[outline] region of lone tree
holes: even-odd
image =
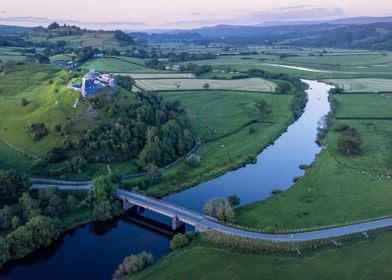
[[[221,221],[230,222],[234,221],[234,211],[233,207],[228,200],[229,199],[221,198],[214,198],[207,202],[204,206],[204,210],[207,215],[217,218]]]
[[[351,128],[345,129],[347,130],[342,131],[341,135],[338,139],[338,145],[340,152],[347,155],[354,154],[359,154],[361,151],[361,146],[363,142],[359,134],[355,128],[349,127]]]
[[[209,83],[206,83],[203,85],[203,89],[208,90],[210,88],[210,84]]]
[[[109,176],[99,176],[93,180],[92,196],[98,201],[113,201],[115,197],[116,190],[116,186],[111,181]]]
[[[257,103],[255,104],[258,111],[259,115],[261,118],[261,119],[265,119],[272,111],[271,109],[271,105],[266,101],[263,99],[261,99],[255,102]]]
[[[240,198],[236,195],[232,194],[234,195],[230,195],[228,198],[228,201],[232,207],[236,207],[240,205]]]

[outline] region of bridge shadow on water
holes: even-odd
[[[160,214],[152,213],[141,208],[134,208],[129,210],[128,210],[126,215],[125,220],[133,223],[143,227],[150,230],[166,236],[171,238],[178,233],[185,233],[186,230],[190,230],[190,228],[184,224],[183,224],[175,230],[172,229],[172,226],[165,223],[164,219],[159,219]],[[154,217],[148,217],[152,215]],[[145,213],[148,215],[143,215]]]

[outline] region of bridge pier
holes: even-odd
[[[180,227],[184,225],[184,222],[180,221],[181,220],[177,217],[179,216],[174,216],[172,219],[172,228],[173,230],[177,230]]]
[[[126,211],[136,206],[137,205],[135,205],[131,203],[126,199],[124,199],[126,198],[122,199],[123,209],[124,210]]]

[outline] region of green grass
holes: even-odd
[[[39,157],[43,157],[49,149],[60,145],[62,140],[61,136],[51,133],[40,141],[33,141],[25,128],[30,124],[41,122],[45,123],[46,126],[50,131],[53,125],[61,122],[65,119],[85,110],[85,106],[83,102],[76,110],[72,107],[79,93],[67,89],[68,76],[68,72],[58,70],[58,68],[47,65],[26,64],[26,65],[17,66],[9,73],[1,73],[0,78],[0,138],[10,143],[15,146]],[[20,104],[22,98],[27,99],[30,103],[24,107]],[[1,144],[0,149],[10,152],[8,148]],[[48,83],[51,79],[54,83]]]
[[[326,82],[331,83],[341,88],[346,92],[354,93],[357,92],[385,92],[392,91],[392,79],[367,79],[340,79],[326,80]]]
[[[358,94],[354,96],[350,94],[341,94],[334,97],[340,105],[337,115],[338,118],[343,118],[347,117],[356,118],[392,118],[392,98],[385,98],[391,95],[379,94]]]
[[[159,71],[145,67],[141,64],[137,64],[133,61],[129,61],[112,57],[105,57],[103,58],[91,59],[79,67],[86,70],[93,69],[99,72],[114,72],[118,73],[137,72],[159,72]]]
[[[343,247],[339,249],[328,249],[310,253],[303,257],[243,254],[196,245],[181,250],[173,251],[170,255],[159,260],[156,264],[133,276],[124,279],[157,279],[161,280],[168,279],[365,279],[388,279],[392,271],[390,264],[392,260],[392,255],[390,251],[390,245],[392,241],[392,232],[387,232],[378,234],[370,240],[365,240],[347,244],[343,243]]]
[[[390,202],[392,198],[392,120],[337,120],[325,140],[327,147],[317,159],[304,177],[288,190],[266,200],[250,204],[239,209],[236,214],[236,219],[238,223],[249,226],[263,228],[270,226],[277,228],[303,228],[341,223],[386,215],[392,215],[392,207]],[[385,103],[385,99],[380,96],[357,94],[353,95],[341,95],[335,96],[341,103],[336,116],[373,117],[389,117],[392,110],[392,102]],[[363,140],[362,154],[353,156],[344,156],[339,151],[337,145],[338,132],[332,130],[342,124],[347,124],[357,129]]]
[[[176,85],[179,84],[181,90],[192,90],[197,89],[201,90],[206,83],[210,85],[210,89],[219,90],[241,90],[263,92],[274,92],[276,87],[275,83],[269,81],[264,79],[258,78],[249,78],[251,79],[229,80],[219,80],[197,79],[172,79],[138,80],[136,81],[136,85],[146,90],[175,90],[177,89]]]
[[[164,172],[164,178],[163,182],[148,189],[147,194],[159,196],[178,191],[218,176],[230,170],[238,168],[243,164],[252,160],[263,148],[276,139],[279,134],[286,128],[292,117],[289,105],[293,96],[264,93],[228,91],[186,91],[184,92],[162,92],[163,97],[173,100],[179,100],[190,118],[195,136],[208,141],[201,146],[197,152],[201,158],[201,164],[195,168],[191,168],[184,162]],[[267,123],[258,123],[246,125],[257,119],[257,111],[253,104],[257,100],[263,98],[272,105],[272,113]],[[256,131],[253,135],[249,133],[249,126],[255,127]]]

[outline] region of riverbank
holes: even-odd
[[[196,241],[183,249],[172,251],[168,256],[161,259],[154,265],[135,275],[124,279],[226,279],[309,279],[387,279],[392,272],[389,264],[392,260],[389,245],[392,241],[392,234],[390,230],[369,234],[370,239],[344,240],[338,248],[331,243],[325,244],[325,248],[321,250],[310,251],[299,258],[293,251],[292,255],[265,255],[235,252],[211,247]],[[362,256],[372,256],[370,258]]]
[[[352,94],[334,95],[335,101],[338,105],[334,122],[324,140],[325,149],[307,172],[306,176],[299,180],[293,187],[266,200],[253,203],[240,208],[236,212],[236,220],[239,224],[252,227],[278,229],[307,228],[379,217],[392,214],[390,187],[392,183],[391,164],[392,145],[390,141],[392,134],[392,121],[387,119],[391,117],[392,107],[392,102],[378,94]],[[363,140],[362,151],[359,155],[343,155],[339,150],[337,143],[340,132],[336,131],[341,125],[347,125],[356,129]]]
[[[231,91],[184,91],[179,92],[164,92],[159,94],[172,101],[179,101],[189,116],[195,136],[204,142],[196,152],[201,158],[200,164],[195,167],[191,167],[184,161],[173,167],[163,172],[162,180],[159,184],[149,187],[140,187],[137,182],[126,182],[125,186],[145,193],[151,196],[159,197],[178,192],[220,176],[228,172],[239,168],[247,164],[255,161],[258,154],[277,139],[287,128],[293,120],[290,105],[294,96],[281,94]],[[260,121],[255,104],[260,99],[266,100],[271,106],[272,113],[264,120]]]

